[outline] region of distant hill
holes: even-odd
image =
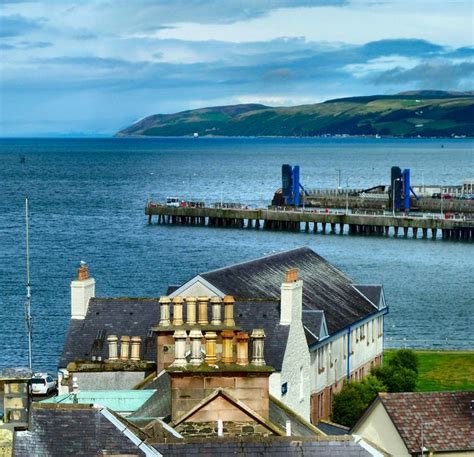
[[[411,91],[393,95],[380,95],[334,99],[322,103],[289,107],[273,107],[257,104],[247,104],[204,108],[172,114],[160,114],[149,116],[118,132],[115,136],[192,136],[195,132],[200,136],[297,136],[346,135],[374,135],[404,137],[442,137],[463,136],[474,137],[474,92]]]

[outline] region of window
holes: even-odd
[[[287,394],[288,390],[288,383],[286,382],[282,384],[281,389],[281,394],[282,396]]]
[[[383,332],[383,316],[379,316],[381,317],[378,317],[378,337],[380,338],[382,336]]]
[[[324,392],[318,394],[318,418],[322,418],[324,415]]]
[[[355,334],[355,330],[352,330],[350,333],[350,354],[352,355],[354,352],[354,344]]]
[[[343,347],[342,349],[343,359],[346,359],[347,357],[347,336],[346,333],[343,337],[342,341]]]
[[[366,339],[365,338],[365,336],[366,324],[363,324],[360,328],[360,340]]]
[[[318,355],[318,372],[320,373],[324,371],[324,357],[325,347],[322,347],[317,350]]]
[[[330,367],[333,367],[333,362],[332,351],[333,345],[332,341],[329,345],[329,363]]]
[[[376,341],[375,340],[374,322],[374,320],[372,320],[371,323],[371,334],[372,342]]]

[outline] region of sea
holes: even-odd
[[[439,349],[474,349],[474,244],[466,242],[371,236],[290,233],[247,229],[148,225],[144,210],[147,200],[162,201],[171,196],[211,203],[222,201],[260,206],[269,204],[275,190],[281,186],[281,164],[300,165],[302,183],[308,188],[365,187],[390,183],[390,167],[410,168],[413,184],[458,184],[474,176],[474,142],[468,139],[435,140],[425,139],[309,138],[296,139],[274,138],[102,138],[98,139],[0,139],[0,367],[27,365],[27,341],[24,313],[26,289],[25,196],[29,199],[31,275],[33,330],[33,369],[56,371],[70,316],[70,284],[81,260],[86,261],[96,282],[96,295],[106,297],[157,297],[164,294],[169,284],[180,284],[200,272],[302,246],[310,247],[359,283],[383,284],[386,301],[390,308],[385,325],[385,346],[390,347],[409,347]]]

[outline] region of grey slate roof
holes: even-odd
[[[79,455],[84,457],[102,455],[103,453],[118,454],[145,455],[141,451],[106,418],[102,415],[98,409],[85,406],[70,405],[58,407],[33,407],[31,410],[29,431],[19,431],[15,433],[13,453],[16,457],[51,457],[71,455]]]
[[[335,438],[329,439],[282,437],[230,438],[224,437],[214,441],[200,439],[188,440],[184,443],[177,442],[173,443],[162,443],[153,446],[167,457],[183,456],[202,457],[214,456],[225,457],[259,457],[268,456],[275,457],[300,456],[311,457],[315,456],[322,457],[369,457],[371,454],[353,441],[340,441]]]
[[[329,422],[325,421],[319,421],[316,427],[327,435],[334,435],[332,436],[341,435],[349,435],[351,430],[347,427]]]
[[[319,341],[319,337],[321,334],[321,327],[323,323],[324,317],[324,312],[319,310],[310,310],[304,309],[302,315],[302,319],[305,330],[306,339],[309,346],[310,345]]]
[[[171,416],[171,379],[168,373],[162,372],[159,376],[142,388],[145,390],[150,389],[156,389],[156,393],[150,398],[138,409],[127,418],[135,423],[138,420],[144,418],[162,418],[166,420]]]
[[[250,332],[256,328],[263,328],[266,334],[265,343],[265,359],[266,363],[274,368],[278,371],[281,371],[285,351],[289,332],[289,325],[280,325],[280,307],[279,302],[275,301],[239,301],[234,303],[234,316],[236,324],[244,330]]]
[[[291,428],[292,436],[304,437],[309,436],[316,436],[320,434],[317,429],[292,411],[274,397],[270,395],[269,408],[269,420],[284,430],[286,429],[286,424],[288,420],[291,422]]]
[[[108,349],[106,339],[108,335],[114,334],[119,337],[123,335],[134,336],[140,336],[142,340],[141,357],[145,360],[155,361],[156,357],[156,347],[152,337],[148,335],[149,329],[159,321],[159,299],[149,298],[92,298],[89,303],[88,312],[83,320],[71,319],[59,363],[59,367],[66,367],[68,363],[78,359],[89,359],[93,355],[101,355],[104,359],[108,357]],[[95,339],[101,330],[105,330],[100,341]]]
[[[268,299],[279,300],[281,283],[287,270],[291,268],[299,268],[299,278],[304,281],[303,292],[303,306],[307,309],[324,310],[329,333],[331,334],[377,311],[373,304],[359,293],[353,286],[353,282],[343,273],[309,248],[303,247],[250,261],[203,273],[199,275],[226,294],[235,296],[236,300],[249,299]]]
[[[382,292],[383,288],[381,285],[355,285],[356,288],[371,301],[374,305],[378,307],[382,296]]]

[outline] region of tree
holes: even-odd
[[[411,370],[418,374],[418,367],[419,363],[417,355],[413,350],[407,349],[401,349],[396,351],[392,357],[388,360],[388,365],[396,367],[406,368]]]
[[[336,423],[350,427],[353,426],[380,391],[386,390],[386,387],[376,378],[372,376],[368,376],[361,381],[349,383],[345,381],[343,387],[339,393],[335,394],[333,398],[331,419]]]
[[[398,366],[388,365],[381,367],[373,367],[371,371],[371,375],[377,378],[382,383],[385,385],[388,392],[411,392],[415,390],[417,378],[417,373],[407,368]]]

